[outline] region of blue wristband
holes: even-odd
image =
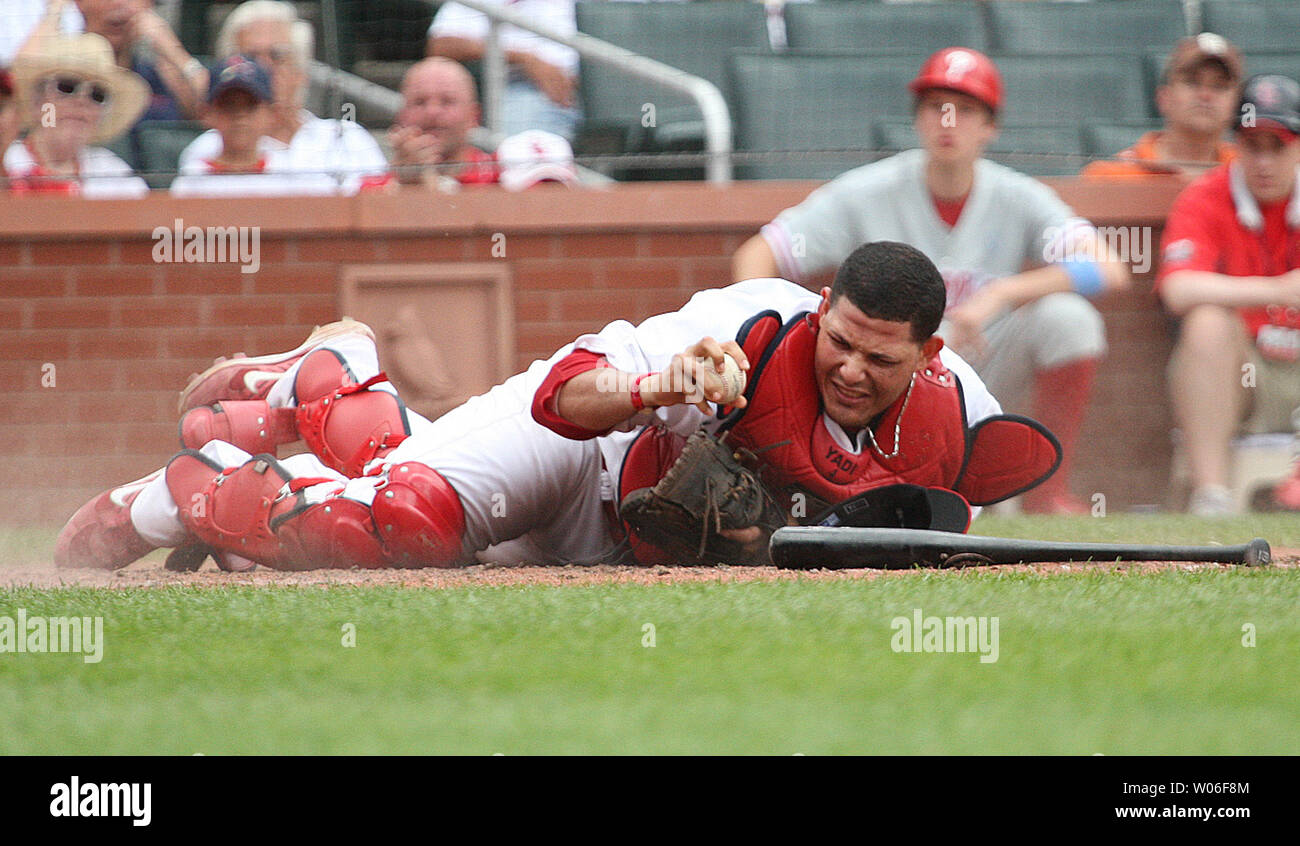
[[[1087,298],[1093,298],[1102,292],[1104,288],[1104,282],[1100,266],[1094,260],[1079,258],[1070,258],[1059,263],[1066,271],[1070,279],[1074,291]]]

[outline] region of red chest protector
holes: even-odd
[[[720,428],[731,430],[729,441],[759,454],[769,472],[764,478],[775,488],[797,487],[828,503],[837,503],[872,488],[899,483],[952,489],[962,470],[967,450],[967,427],[959,383],[936,356],[925,369],[916,374],[911,390],[890,406],[872,428],[879,451],[868,445],[859,455],[848,452],[837,444],[825,426],[819,390],[813,377],[817,333],[806,314],[797,316],[783,327],[775,313],[764,313],[747,323],[738,339],[752,363],[746,408],[729,413]]]

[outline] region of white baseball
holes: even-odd
[[[746,374],[730,354],[724,352],[724,368],[722,373],[718,374],[723,386],[723,394],[716,404],[725,405],[733,403],[744,391],[747,383]],[[714,367],[712,359],[707,357],[700,357],[700,362],[711,368]]]

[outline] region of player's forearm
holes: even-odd
[[[1077,291],[1090,298],[1108,292],[1122,290],[1130,286],[1131,276],[1126,263],[1116,260],[1095,261],[1096,271],[1100,278],[1099,290],[1094,290],[1090,287],[1081,290],[1077,279],[1065,265],[1053,264],[996,280],[986,286],[1005,308],[1013,309],[1053,293]]]
[[[1281,303],[1287,298],[1279,277],[1236,277],[1205,271],[1184,270],[1173,273],[1164,279],[1159,294],[1166,307],[1174,314],[1181,315],[1198,306],[1211,305],[1232,308],[1243,308]]]
[[[568,422],[585,429],[596,432],[606,431],[626,421],[638,411],[632,399],[632,383],[641,374],[629,374],[606,366],[580,373],[563,384],[555,398],[555,411]],[[654,376],[641,380],[640,386],[642,402],[651,407],[649,385]]]
[[[447,57],[461,63],[482,60],[484,52],[484,42],[478,40],[452,36],[432,36],[427,39],[426,50],[426,55]]]
[[[763,236],[759,233],[746,241],[733,255],[732,266],[732,281],[737,282],[755,278],[779,277],[781,273],[772,249]]]

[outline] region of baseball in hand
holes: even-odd
[[[724,368],[722,373],[718,374],[723,386],[721,398],[716,402],[720,405],[728,405],[734,402],[744,392],[747,382],[745,373],[730,354],[724,353]],[[707,357],[700,357],[700,362],[709,368],[715,368],[712,359]]]

